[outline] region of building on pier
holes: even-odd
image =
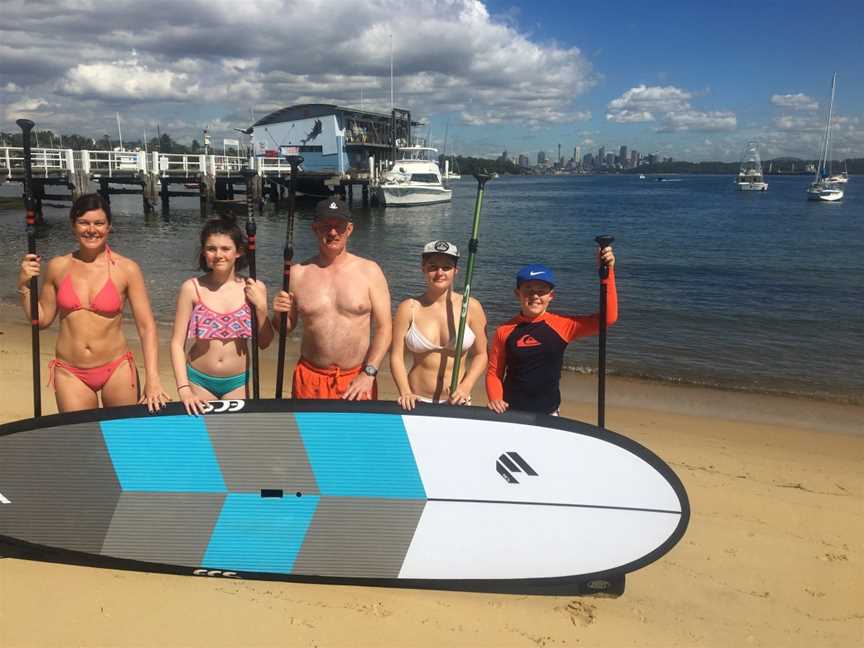
[[[388,168],[396,157],[396,148],[411,144],[411,128],[420,124],[411,121],[410,111],[395,109],[389,114],[338,106],[330,104],[300,104],[280,109],[257,121],[252,127],[252,144],[256,157],[282,157],[287,150],[304,157],[303,171],[308,181],[317,176],[343,176],[362,177],[370,173],[370,157],[374,169]]]

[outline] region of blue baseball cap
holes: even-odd
[[[554,274],[550,268],[542,264],[531,264],[522,268],[516,275],[516,282],[517,288],[527,281],[542,281],[554,288],[556,281]]]

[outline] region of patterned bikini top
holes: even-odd
[[[239,308],[228,313],[221,313],[213,310],[203,303],[196,278],[192,281],[196,292],[197,300],[191,315],[187,331],[187,338],[228,340],[235,339],[247,339],[252,337],[252,331],[251,310],[249,304],[245,303]]]

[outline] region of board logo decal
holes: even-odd
[[[242,578],[236,572],[232,571],[214,570],[210,570],[202,568],[196,569],[191,573],[197,576],[220,577],[231,578]]]
[[[11,504],[11,502],[8,498],[4,496],[2,492],[0,492],[0,504]]]
[[[243,409],[245,405],[245,400],[235,400],[219,400],[209,401],[202,405],[202,409],[205,414],[214,413],[233,412],[237,412]]]
[[[539,474],[515,451],[511,451],[500,455],[496,462],[496,470],[508,483],[515,484],[519,483],[514,474],[520,472],[530,476],[536,476]]]

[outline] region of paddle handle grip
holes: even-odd
[[[608,235],[600,235],[595,237],[595,241],[601,250],[611,245],[614,241],[614,236]],[[609,274],[609,269],[607,265],[601,263],[598,269],[598,276],[603,280],[607,279]]]

